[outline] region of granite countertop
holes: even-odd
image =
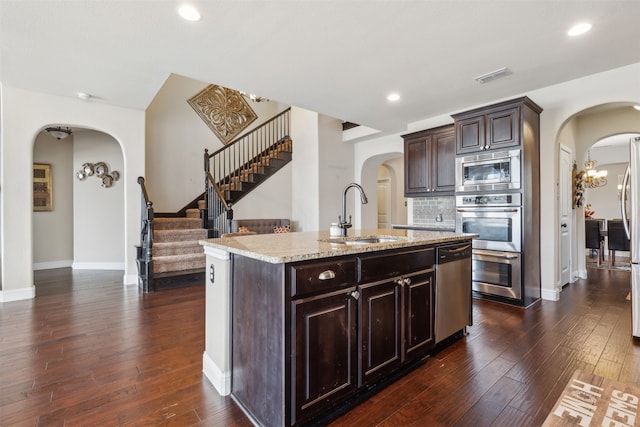
[[[363,253],[433,244],[448,243],[471,239],[479,235],[459,233],[447,231],[431,231],[388,229],[374,229],[372,230],[349,230],[347,240],[371,237],[389,237],[391,241],[353,245],[349,244],[331,243],[345,238],[331,238],[328,231],[282,233],[283,234],[262,234],[209,239],[199,241],[205,248],[209,247],[275,264]]]

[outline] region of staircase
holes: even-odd
[[[202,228],[202,222],[199,209],[188,209],[186,217],[154,217],[153,231],[153,272],[156,279],[163,273],[179,271],[186,272],[205,269],[205,258],[199,241],[207,238],[207,230]]]
[[[283,167],[292,160],[292,141],[289,134],[290,109],[287,109],[259,127],[244,135],[211,154],[205,148],[205,173],[207,177],[204,196],[206,205],[204,212],[205,226],[209,231],[208,237],[219,237],[223,234],[229,232],[229,220],[233,218],[232,206],[254,189],[262,182]]]
[[[142,211],[140,244],[137,248],[138,280],[139,287],[145,292],[205,283],[206,258],[199,241],[211,237],[219,237],[230,230],[230,221],[233,217],[232,206],[272,175],[292,160],[292,142],[289,135],[289,109],[210,155],[205,149],[205,166],[206,184],[204,193],[176,214],[154,214],[153,203],[149,200],[143,176],[138,178],[142,193]]]

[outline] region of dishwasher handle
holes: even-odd
[[[465,245],[449,246],[439,247],[437,251],[437,263],[440,264],[451,262],[467,258],[471,258],[472,250],[472,246],[470,243]]]

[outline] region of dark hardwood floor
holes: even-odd
[[[122,272],[61,270],[36,271],[36,299],[0,304],[0,426],[191,426],[247,426],[252,425],[230,398],[220,396],[202,374],[202,354],[204,350],[204,287],[192,287],[142,295],[135,286],[123,287]],[[545,301],[527,310],[474,299],[474,326],[469,329],[469,335],[437,353],[414,371],[334,421],[332,426],[437,426],[441,425],[502,426],[540,425],[576,368],[631,384],[640,385],[640,345],[632,340],[630,326],[629,271],[589,269],[589,278],[566,287],[559,302]]]

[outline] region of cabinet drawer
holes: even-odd
[[[291,296],[297,296],[311,293],[322,292],[348,286],[352,286],[356,280],[356,260],[353,258],[339,259],[324,262],[319,262],[291,265],[288,271],[290,276],[289,278],[291,285]]]
[[[387,278],[404,275],[429,268],[435,263],[435,248],[427,248],[418,250],[401,252],[393,254],[386,252],[380,255],[374,255],[359,258],[360,266],[360,274],[359,283],[381,280]]]

